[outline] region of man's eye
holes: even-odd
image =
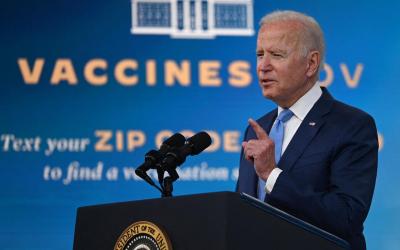
[[[264,56],[263,55],[263,53],[258,53],[256,54],[257,58]]]
[[[284,57],[283,56],[283,55],[279,53],[272,53],[272,56],[280,58]]]

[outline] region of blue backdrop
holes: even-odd
[[[202,0],[200,6],[188,3],[188,12],[168,12],[173,6],[162,0],[159,5],[146,5],[146,1],[65,0],[21,1],[7,1],[2,3],[1,19],[0,138],[0,244],[3,249],[72,249],[76,207],[88,205],[159,197],[158,192],[133,175],[132,170],[142,162],[145,153],[174,132],[183,132],[187,135],[203,130],[210,131],[214,142],[209,151],[188,159],[181,169],[181,178],[175,185],[175,195],[227,190],[234,191],[238,167],[241,138],[249,117],[258,118],[276,106],[263,98],[258,87],[255,71],[255,50],[257,23],[265,13],[278,9],[290,9],[304,12],[316,18],[323,28],[327,45],[326,68],[321,74],[321,81],[337,99],[365,110],[375,118],[380,136],[379,171],[373,202],[365,227],[368,249],[398,249],[400,245],[399,150],[400,136],[394,130],[400,126],[398,103],[400,95],[399,79],[400,29],[399,3],[392,2],[385,4],[374,1],[250,1],[230,1],[215,7],[214,14],[200,19],[203,25],[198,33],[185,32],[182,25],[193,30],[193,21],[182,24],[177,30],[163,29],[176,19],[193,18],[200,8],[204,14],[213,6]],[[141,6],[141,12],[131,6]]]

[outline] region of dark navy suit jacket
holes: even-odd
[[[265,201],[270,204],[323,229],[347,240],[354,249],[366,249],[363,233],[363,223],[369,211],[376,179],[378,142],[376,126],[372,117],[363,111],[334,100],[324,87],[323,93],[303,121],[287,147],[278,164],[283,171],[279,176],[271,193],[266,195]],[[242,150],[239,173],[239,177],[236,190],[257,197],[257,182],[258,178],[254,170],[253,163],[246,160]],[[277,115],[277,108],[256,121],[268,132],[269,132]],[[244,138],[245,142],[256,137],[252,128],[248,127]]]

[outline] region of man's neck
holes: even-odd
[[[310,80],[309,82],[305,84],[307,86],[304,88],[299,90],[295,93],[294,93],[293,97],[286,101],[282,102],[276,102],[278,106],[282,107],[283,108],[289,108],[293,105],[308,92],[314,87],[317,82],[316,80]]]

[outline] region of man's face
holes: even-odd
[[[270,99],[279,105],[287,108],[294,104],[312,85],[307,75],[307,58],[300,54],[300,39],[298,35],[299,24],[291,22],[275,22],[277,23],[267,24],[262,26],[259,31],[257,41],[257,73],[259,81],[264,97]]]

